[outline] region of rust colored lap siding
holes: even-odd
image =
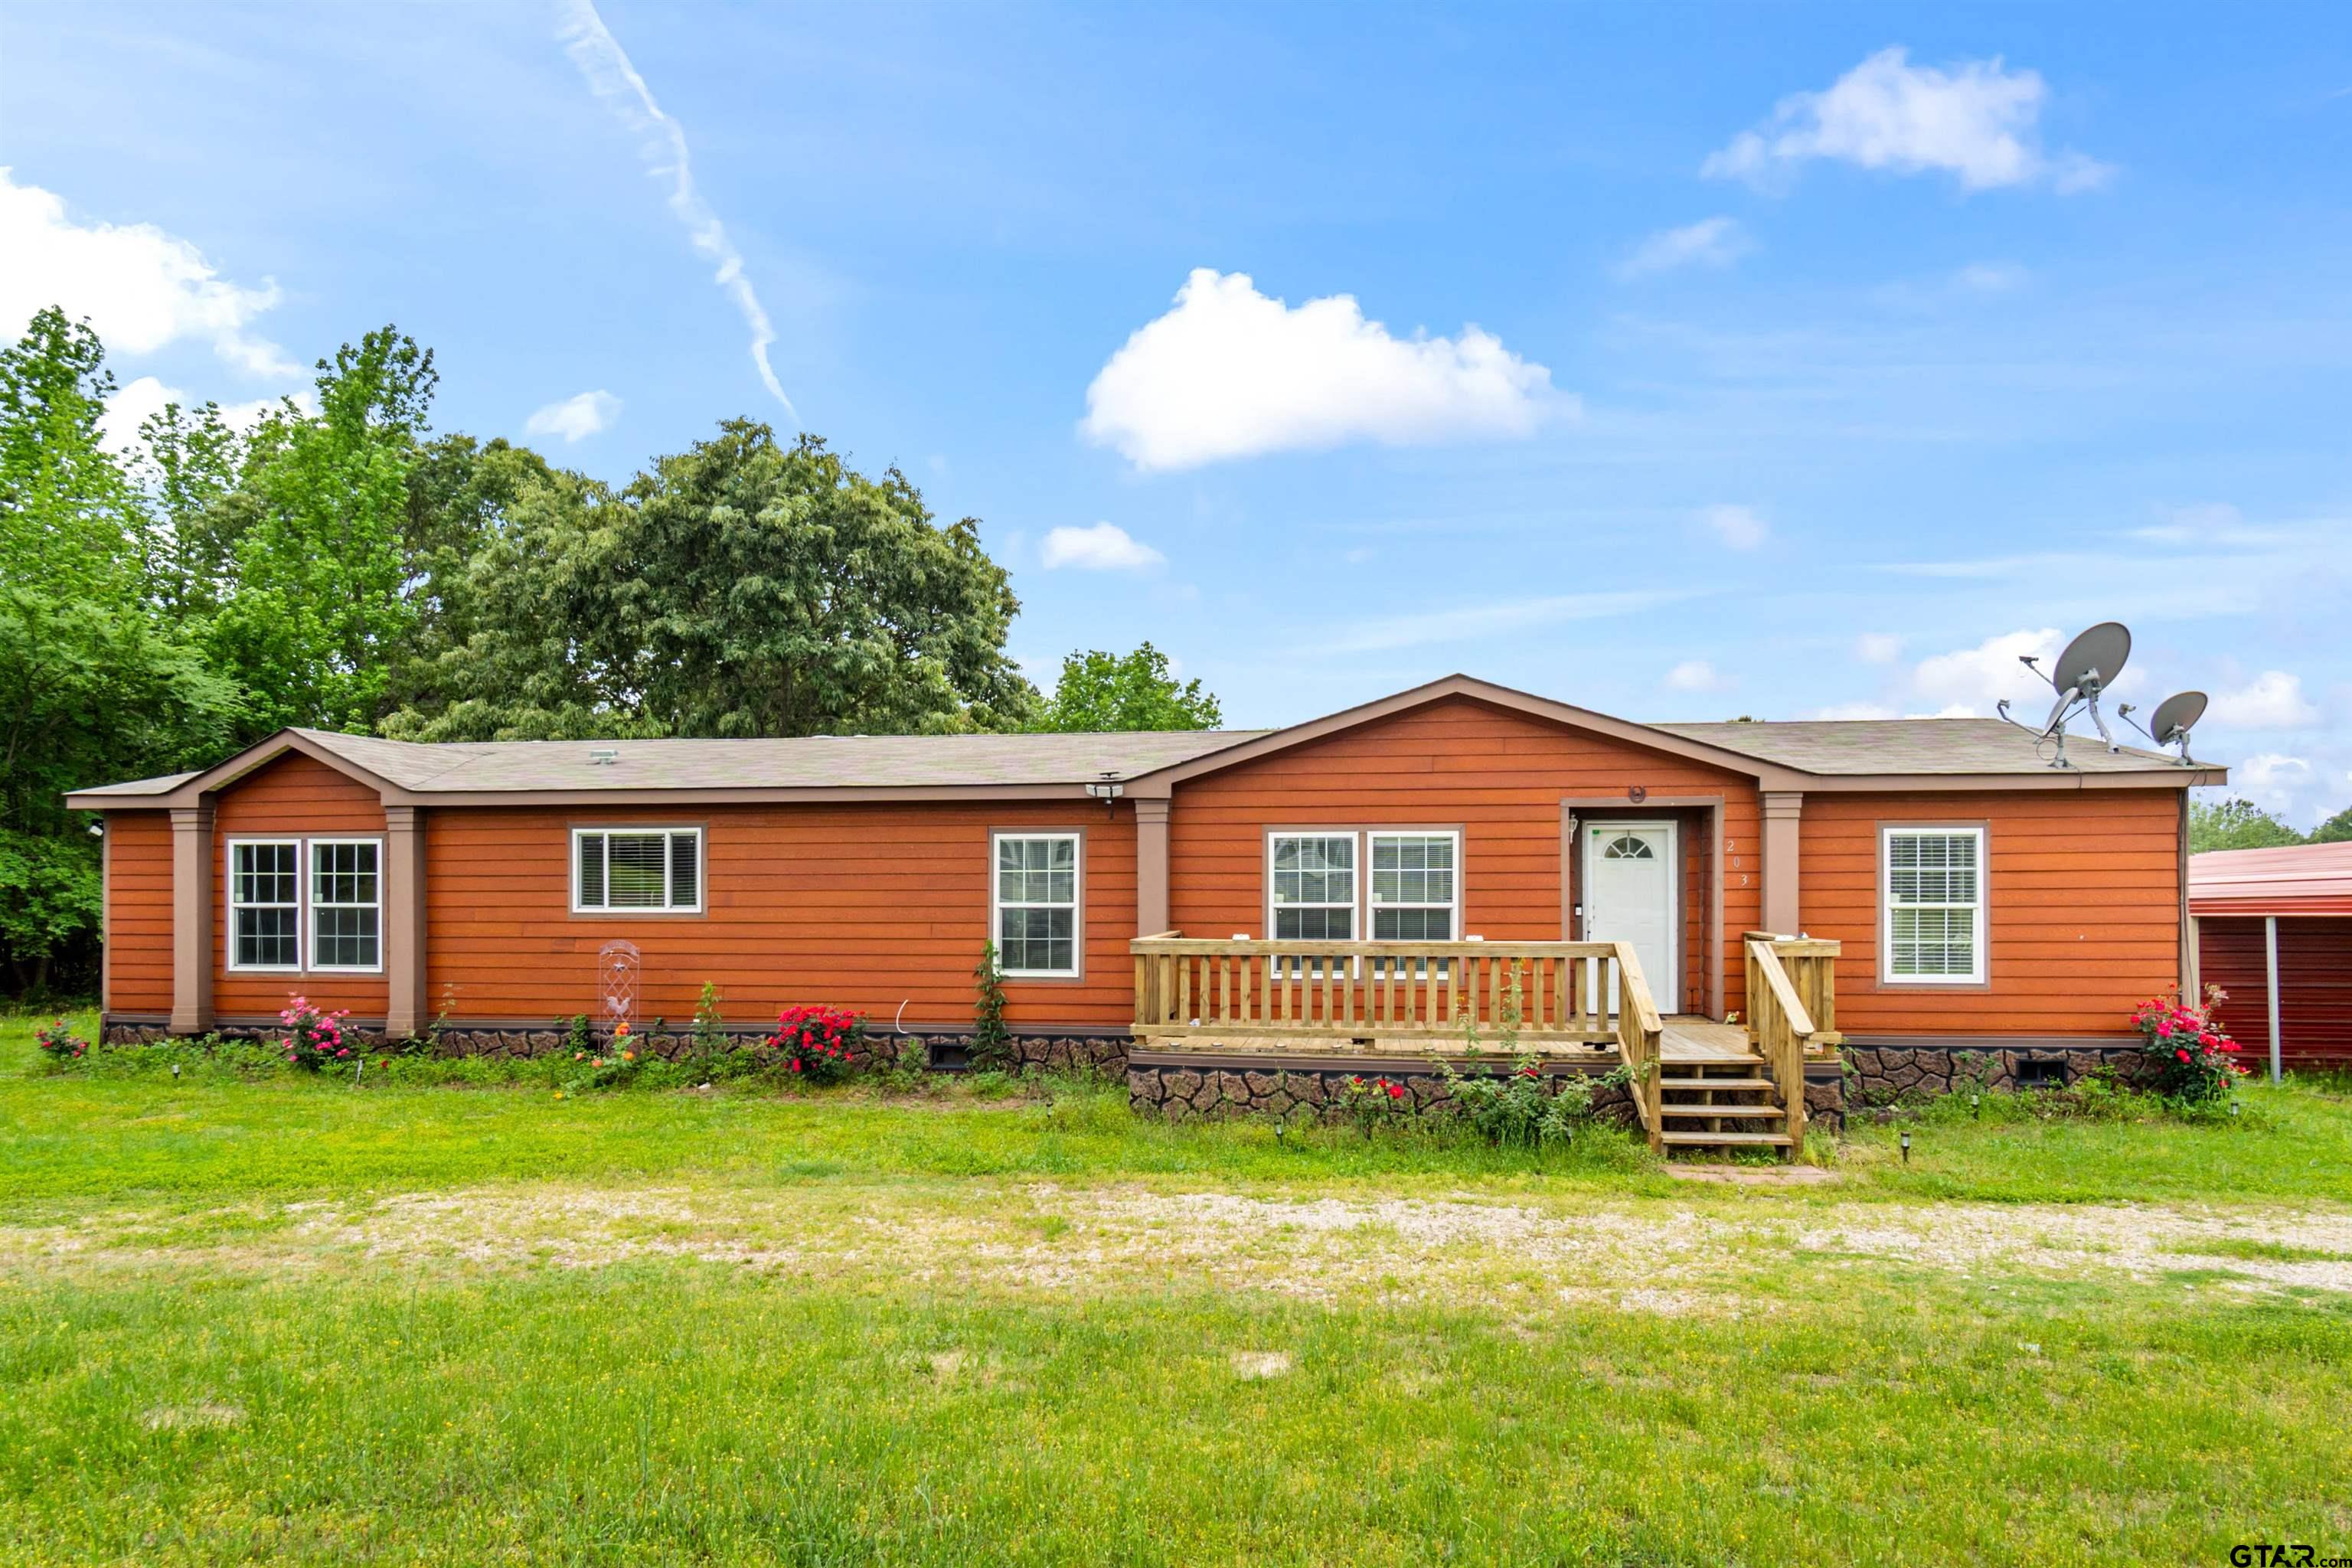
[[[387,985],[382,973],[249,973],[227,969],[231,936],[226,902],[226,844],[231,838],[327,836],[383,836],[385,817],[376,792],[299,752],[282,757],[221,793],[215,805],[212,882],[215,1012],[228,1017],[277,1014],[289,994],[299,991],[323,1008],[350,1010],[356,1017],[382,1020],[387,1006]],[[310,943],[306,931],[303,950],[307,958]]]
[[[1462,826],[1462,930],[1493,940],[1558,940],[1563,935],[1561,802],[1568,797],[1608,797],[1622,803],[1630,786],[1642,785],[1651,796],[1725,796],[1726,1006],[1742,1006],[1737,935],[1759,921],[1758,801],[1751,779],[1460,698],[1370,723],[1255,763],[1244,763],[1178,786],[1171,819],[1171,924],[1195,936],[1265,935],[1265,831],[1270,827]],[[1675,1011],[1706,995],[1703,952],[1711,879],[1701,816],[1685,821],[1685,997],[1659,1001]]]
[[[2088,790],[1930,795],[1809,795],[1801,816],[1801,920],[1808,934],[1843,942],[1837,974],[1840,1027],[1850,1034],[2126,1035],[2132,1007],[2176,980],[2179,964],[2179,797],[2172,790]],[[1881,826],[1908,823],[1982,823],[1987,834],[1989,983],[1986,986],[1878,988]]]
[[[116,1012],[167,1014],[172,1005],[172,837],[168,813],[163,811],[118,811],[107,813],[107,1010]]]
[[[425,832],[429,908],[427,1008],[466,1018],[541,1020],[593,1010],[598,949],[618,938],[640,949],[639,1017],[690,1018],[705,980],[718,985],[730,1023],[758,1024],[791,1003],[851,1006],[887,1024],[904,1004],[908,1026],[971,1025],[974,969],[991,928],[991,830],[1074,830],[1083,834],[1084,977],[1078,981],[1006,981],[1010,1022],[1123,1026],[1131,1019],[1129,942],[1136,925],[1133,814],[1076,800],[1067,805],[746,805],[602,815],[577,809],[466,808],[430,813]],[[703,826],[706,838],[706,913],[573,916],[570,911],[570,830],[594,826]]]

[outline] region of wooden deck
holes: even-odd
[[[1747,932],[1748,1016],[1736,1025],[1692,1016],[1659,1016],[1632,946],[1614,942],[1353,942],[1188,939],[1174,931],[1133,941],[1136,1006],[1131,1058],[1158,1066],[1207,1058],[1236,1068],[1349,1072],[1443,1061],[1497,1064],[1532,1055],[1554,1073],[1622,1064],[1629,1072],[1633,1107],[1653,1147],[1766,1145],[1791,1156],[1804,1140],[1806,1064],[1826,1058],[1841,1038],[1834,1027],[1836,942]]]

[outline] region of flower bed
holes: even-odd
[[[786,1007],[779,1016],[777,1030],[764,1042],[784,1070],[817,1086],[836,1083],[849,1077],[865,1037],[866,1015],[818,1005]]]

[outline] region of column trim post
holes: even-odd
[[[170,808],[173,840],[173,1001],[168,1027],[175,1035],[206,1034],[214,1025],[213,856],[215,812],[208,801],[194,806]]]
[[[386,1038],[394,1041],[416,1037],[425,1022],[427,995],[425,861],[425,813],[415,806],[385,805],[386,835],[384,952],[387,984]]]
[[[1801,792],[1768,791],[1761,794],[1762,884],[1760,893],[1760,913],[1762,927],[1777,934],[1792,935],[1802,930],[1801,897],[1801,819],[1803,798]]]
[[[1171,801],[1166,798],[1139,798],[1135,800],[1137,881],[1136,903],[1137,936],[1150,936],[1170,929],[1170,824]]]

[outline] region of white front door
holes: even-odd
[[[1661,1013],[1679,1012],[1679,902],[1676,883],[1676,824],[1669,821],[1648,823],[1617,822],[1588,823],[1582,826],[1581,887],[1584,939],[1627,942],[1633,945],[1654,1002]],[[1606,1011],[1617,1010],[1613,963]]]

